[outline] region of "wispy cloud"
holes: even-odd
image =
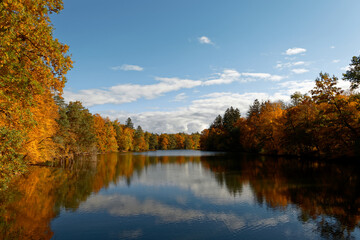
[[[296,69],[292,69],[291,71],[296,74],[302,74],[308,72],[310,71],[307,69],[302,68],[298,68]]]
[[[335,49],[335,46],[330,46],[331,49]]]
[[[289,96],[295,92],[297,91],[303,93],[303,94],[307,93],[312,89],[315,87],[315,82],[316,81],[307,79],[308,80],[288,81],[279,83],[276,89],[275,89],[280,95]],[[340,80],[339,79],[337,86],[343,89],[349,89],[350,85],[350,83],[346,81]]]
[[[294,55],[302,53],[305,53],[307,50],[303,48],[298,48],[294,47],[296,48],[290,48],[286,50],[285,54],[288,55]]]
[[[336,59],[331,62],[335,63],[339,63],[341,61],[338,59]]]
[[[279,81],[285,78],[286,78],[286,77],[278,75],[272,75],[268,73],[242,73],[241,76],[255,78],[263,79],[273,81]]]
[[[350,66],[344,66],[346,67],[342,67],[339,69],[343,71],[347,71],[351,70]]]
[[[208,37],[204,36],[200,37],[199,36],[198,41],[202,44],[214,44]]]
[[[276,66],[274,67],[279,69],[290,68],[296,66],[307,65],[305,64],[308,64],[303,61],[299,61],[295,62],[285,62],[287,63],[278,62]]]
[[[185,100],[187,97],[185,93],[181,93],[177,95],[176,95],[174,99],[175,102],[179,102]]]
[[[158,81],[158,83],[146,85],[130,84],[124,84],[113,86],[109,88],[103,89],[93,89],[81,90],[76,93],[68,91],[64,91],[64,98],[68,101],[74,101],[78,100],[82,101],[84,105],[88,107],[96,105],[109,104],[119,104],[133,102],[141,98],[152,99],[160,96],[168,92],[176,91],[181,89],[188,88],[192,88],[196,86],[200,86],[203,82],[193,80],[174,78],[160,78],[158,77],[154,79]]]
[[[112,195],[99,195],[91,196],[85,203],[80,206],[81,210],[90,211],[104,211],[113,216],[128,217],[142,215],[152,216],[157,218],[159,220],[168,223],[172,223],[198,221],[200,219],[210,221],[217,223],[223,223],[228,229],[235,230],[240,230],[246,228],[265,228],[271,226],[275,226],[290,222],[290,216],[284,214],[275,217],[265,218],[260,220],[254,215],[239,216],[231,212],[227,213],[222,211],[221,213],[194,209],[185,209],[170,205],[151,199],[141,200],[135,197],[128,195],[118,195],[114,194]]]
[[[124,64],[120,66],[115,66],[110,68],[115,71],[119,70],[128,71],[143,71],[144,69],[143,67],[136,65],[134,65]]]
[[[244,83],[258,80],[273,81],[278,81],[284,79],[284,76],[274,75],[267,73],[240,73],[233,69],[225,69],[223,72],[215,74],[215,76],[204,80],[200,80],[182,79],[174,77],[173,78],[155,77],[157,83],[145,85],[133,84],[122,84],[102,89],[88,89],[77,91],[79,92],[64,91],[64,97],[66,101],[74,101],[78,100],[83,102],[86,107],[105,104],[122,104],[136,101],[141,98],[152,99],[159,97],[167,93],[177,91],[181,89],[188,89],[200,86],[205,86],[226,84],[230,84],[236,82]]]

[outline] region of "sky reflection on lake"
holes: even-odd
[[[19,236],[23,238],[58,239],[153,239],[157,238],[172,239],[235,239],[239,238],[254,239],[318,239],[359,237],[360,199],[358,191],[359,182],[357,166],[339,166],[331,164],[320,164],[316,162],[295,162],[291,159],[255,157],[250,155],[232,156],[208,154],[204,156],[195,152],[184,152],[178,151],[167,154],[163,151],[159,153],[123,154],[98,155],[97,160],[79,159],[73,163],[68,163],[59,168],[34,167],[25,178],[19,179],[10,192],[0,198],[2,202],[0,216],[4,223],[0,231],[3,238],[15,238]]]

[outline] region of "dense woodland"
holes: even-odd
[[[354,91],[360,83],[360,57],[353,57],[349,72],[348,70],[343,79],[351,81],[351,90],[346,92],[336,86],[338,80],[335,76],[331,77],[327,74],[320,73],[319,77],[315,80],[316,86],[308,94],[294,93],[291,97],[291,103],[287,104],[280,101],[266,101],[260,102],[256,100],[249,108],[246,117],[241,117],[239,110],[232,107],[226,110],[223,116],[218,115],[210,127],[202,132],[201,141],[201,148],[208,150],[237,151],[253,152],[264,154],[310,156],[333,158],[360,156],[360,94]]]
[[[200,139],[200,134],[155,134],[143,131],[139,125],[135,130],[130,118],[123,124],[116,120],[112,121],[97,114],[93,115],[79,102],[65,103],[62,97],[63,89],[66,82],[66,74],[72,67],[72,61],[68,53],[69,47],[53,37],[53,27],[50,20],[50,15],[61,11],[63,7],[61,0],[44,0],[20,1],[2,0],[0,4],[0,186],[4,186],[13,176],[23,173],[28,165],[60,158],[72,158],[75,154],[118,151],[140,151],[160,149],[198,149],[200,141],[202,149],[215,150],[247,151],[272,154],[351,156],[359,154],[360,96],[354,92],[345,92],[336,87],[336,78],[323,73],[316,81],[316,87],[307,95],[296,93],[291,96],[292,102],[289,106],[281,102],[254,102],[245,118],[241,117],[238,109],[228,108],[223,117],[218,116],[209,129],[203,131]],[[344,75],[344,79],[351,81],[354,90],[358,87],[360,80],[360,57],[354,57],[349,71]]]

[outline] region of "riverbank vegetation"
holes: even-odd
[[[205,150],[254,152],[263,154],[282,155],[310,156],[331,158],[350,157],[359,156],[360,152],[360,94],[354,91],[360,83],[360,56],[353,58],[350,68],[344,75],[344,79],[351,81],[351,90],[345,91],[337,87],[338,80],[335,76],[331,77],[324,72],[315,81],[315,86],[308,94],[294,93],[291,97],[291,103],[287,104],[280,101],[266,101],[260,102],[256,100],[249,108],[246,117],[241,117],[238,109],[231,108],[227,109],[223,116],[218,116],[208,129],[203,130],[201,138],[201,147]]]

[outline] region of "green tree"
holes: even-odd
[[[259,99],[255,99],[252,105],[248,107],[250,108],[249,109],[247,113],[247,117],[248,119],[252,117],[257,116],[255,117],[259,116],[260,112],[261,105],[259,101],[257,100]]]
[[[125,125],[127,128],[134,129],[134,126],[130,117],[126,120],[126,124]]]
[[[57,143],[58,158],[62,158],[73,157],[71,151],[70,152],[71,138],[70,123],[67,114],[68,106],[60,96],[55,96],[55,98],[54,99],[58,107],[58,119],[56,119],[58,125],[57,132],[53,138],[53,142]]]
[[[158,149],[158,135],[155,134],[151,134],[149,138],[149,148],[150,150],[154,150]]]
[[[352,61],[350,64],[350,69],[345,72],[347,73],[343,74],[343,79],[351,82],[351,88],[354,89],[358,88],[360,84],[360,56],[358,57],[354,56],[352,59]]]
[[[142,151],[146,149],[146,144],[144,136],[144,132],[141,127],[142,126],[138,126],[134,133],[134,150],[137,151]]]
[[[240,118],[240,112],[238,108],[234,109],[232,106],[225,111],[223,118],[223,125],[225,129],[229,132],[233,130],[234,126],[234,125]]]
[[[70,124],[71,140],[70,138],[71,145],[70,149],[73,153],[78,154],[84,152],[95,151],[96,137],[94,125],[94,118],[92,114],[86,108],[82,106],[81,102],[77,101],[75,102],[70,102],[68,106],[67,113],[68,120]]]
[[[214,120],[212,124],[211,123],[210,128],[222,128],[223,126],[223,120],[221,116],[222,115],[218,115]]]
[[[17,174],[25,172],[25,165],[22,154],[20,154],[22,145],[25,139],[21,131],[15,130],[10,130],[5,127],[0,127],[0,140],[1,144],[0,145],[0,190],[7,187],[7,183],[9,182],[11,178]]]

